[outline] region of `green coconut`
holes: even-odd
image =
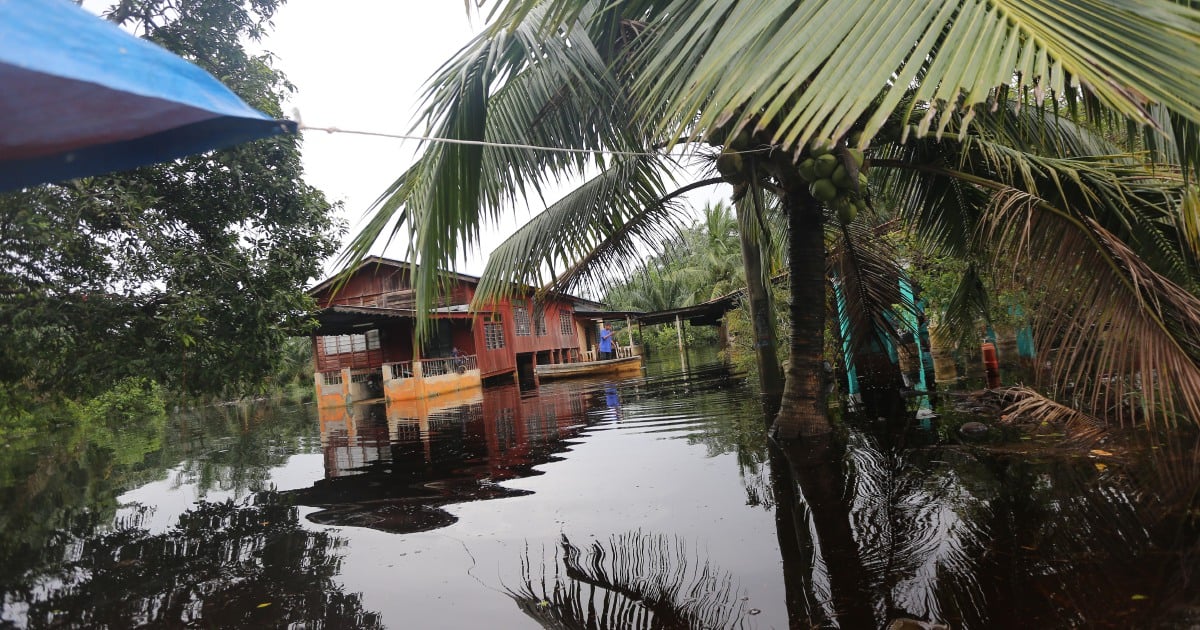
[[[849,224],[856,218],[858,210],[855,204],[846,197],[838,197],[833,204],[839,219],[844,224]]]
[[[811,158],[807,158],[800,163],[797,167],[799,175],[807,182],[811,182],[819,179],[815,173],[815,160]]]
[[[818,178],[829,178],[832,174],[839,163],[837,157],[829,153],[827,153],[816,158],[815,159],[814,169],[815,173]]]
[[[830,176],[831,181],[840,189],[849,189],[853,188],[854,180],[843,164],[838,164]]]
[[[811,185],[809,190],[811,195],[820,202],[829,202],[834,200],[838,195],[838,190],[831,180],[825,178],[814,180]]]

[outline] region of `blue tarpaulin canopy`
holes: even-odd
[[[243,103],[235,94],[202,69],[149,42],[139,38],[65,0],[0,0],[0,191],[136,167],[295,130],[294,122],[275,120]]]

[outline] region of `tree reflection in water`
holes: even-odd
[[[25,611],[28,627],[82,628],[160,626],[243,627],[382,628],[378,615],[363,611],[358,595],[346,594],[332,579],[340,572],[340,557],[335,551],[344,543],[327,532],[306,530],[299,524],[297,508],[276,501],[272,493],[259,493],[252,505],[205,502],[182,514],[176,526],[158,535],[139,527],[142,513],[106,532],[79,540],[57,573],[16,592],[6,593],[6,608]]]
[[[547,628],[602,630],[611,629],[688,628],[720,629],[748,627],[753,610],[746,608],[746,600],[732,576],[689,552],[686,542],[679,538],[634,531],[613,536],[607,544],[597,541],[582,550],[564,535],[554,555],[553,567],[532,558],[527,549],[521,564],[522,583],[518,588],[504,587],[523,613]],[[540,572],[535,573],[534,565],[540,565]]]
[[[1200,589],[1196,589],[1200,535],[1194,455],[1175,459],[1175,466],[1151,466],[1122,473],[1096,469],[1093,460],[1056,454],[1040,456],[1028,448],[1003,451],[956,445],[907,445],[903,431],[869,431],[849,426],[844,451],[814,441],[771,457],[777,520],[790,620],[800,626],[881,627],[901,617],[929,627],[942,622],[956,628],[1012,627],[1031,624],[1038,627],[1193,627],[1200,622]]]

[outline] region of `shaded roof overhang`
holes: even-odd
[[[738,299],[742,296],[740,291],[696,305],[648,313],[637,316],[641,324],[651,325],[675,322],[677,318],[687,321],[693,325],[718,325],[724,317],[725,313],[735,307]]]
[[[411,324],[417,317],[416,310],[408,309],[339,305],[335,305],[319,310],[317,314],[318,328],[311,333],[320,336],[328,335],[361,334],[368,330],[380,328],[389,325],[396,325],[408,319]],[[491,311],[470,312],[464,304],[431,311],[430,317],[434,319],[469,319],[478,313],[487,313]]]
[[[320,310],[317,314],[318,328],[311,334],[318,335],[362,334],[371,329],[399,323],[403,320],[413,320],[416,316],[416,311],[409,309],[345,306],[332,306]]]
[[[616,310],[593,311],[575,310],[576,318],[609,321],[622,321],[629,318],[646,325],[652,325],[676,322],[676,316],[694,325],[718,325],[727,311],[735,307],[742,292],[735,292],[701,304],[673,309],[651,312]]]
[[[646,313],[639,311],[611,310],[588,310],[576,308],[573,314],[576,318],[583,319],[603,320],[608,321],[624,320],[628,318],[638,319]]]

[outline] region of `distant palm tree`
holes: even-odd
[[[438,267],[450,266],[460,248],[477,244],[481,225],[560,178],[599,172],[533,220],[492,255],[480,288],[484,300],[506,293],[514,280],[558,290],[596,282],[599,270],[635,256],[641,243],[661,243],[678,222],[678,197],[694,188],[729,182],[735,200],[749,203],[740,226],[743,239],[762,241],[763,198],[774,197],[788,221],[792,338],[777,432],[783,439],[827,432],[822,363],[826,283],[826,227],[854,234],[829,206],[815,197],[800,166],[827,145],[850,174],[858,170],[852,148],[867,148],[872,183],[897,189],[906,221],[953,250],[986,234],[1018,246],[1012,257],[1059,292],[1077,287],[1075,309],[1060,309],[1044,325],[1067,345],[1094,335],[1089,325],[1114,327],[1103,350],[1068,361],[1072,370],[1113,368],[1175,376],[1148,381],[1150,407],[1180,408],[1200,419],[1200,309],[1195,298],[1126,243],[1196,242],[1195,232],[1176,231],[1183,180],[1179,171],[1155,171],[1096,148],[1077,127],[1056,116],[1061,109],[1084,123],[1145,129],[1144,147],[1177,151],[1185,175],[1199,163],[1200,82],[1194,60],[1200,57],[1200,12],[1172,2],[1088,3],[1085,10],[1052,10],[1042,1],[780,0],[515,0],[494,8],[490,28],[449,61],[431,81],[423,122],[440,139],[493,142],[490,146],[436,142],[377,200],[373,220],[354,240],[352,255],[362,255],[388,228],[410,231],[420,306],[431,305]],[[678,186],[673,147],[721,153],[722,176]],[[882,266],[856,266],[863,287],[888,285]],[[856,290],[866,302],[888,298]],[[872,197],[852,181],[856,196]]]

